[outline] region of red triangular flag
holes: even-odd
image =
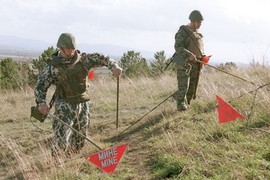
[[[129,144],[121,144],[123,145],[116,146],[112,148],[101,151],[97,153],[93,154],[86,158],[89,162],[91,162],[104,171],[109,174],[113,173],[122,156],[126,149],[128,145]]]
[[[94,71],[95,70],[91,70],[88,75],[88,79],[92,79],[95,78]]]
[[[231,106],[218,96],[216,94],[216,98],[218,102],[217,108],[218,112],[219,123],[223,123],[236,120],[237,118],[242,119],[246,118],[242,115]]]

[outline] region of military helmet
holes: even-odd
[[[190,13],[189,18],[191,21],[199,20],[199,21],[203,20],[203,17],[201,13],[199,12],[201,11],[195,10],[194,10]]]
[[[70,33],[62,33],[59,38],[57,43],[57,47],[60,48],[74,48],[75,50],[76,46],[75,37]]]

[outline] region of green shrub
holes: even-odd
[[[139,52],[131,51],[126,52],[128,53],[124,53],[120,60],[119,65],[123,68],[124,72],[124,76],[129,77],[136,77],[147,76],[149,73],[149,68],[145,58],[142,57]]]
[[[10,58],[7,58],[1,61],[0,62],[0,85],[1,89],[15,89],[20,88],[20,83],[18,79],[18,64]]]

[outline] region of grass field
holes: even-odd
[[[1,148],[0,179],[128,179],[270,179],[270,114],[269,110],[270,100],[270,86],[266,86],[251,93],[249,92],[270,81],[270,69],[263,67],[251,67],[247,69],[234,69],[229,72],[255,83],[257,86],[218,71],[203,71],[201,77],[196,100],[192,102],[188,111],[182,112],[176,111],[176,103],[171,97],[159,106],[156,106],[173,93],[177,87],[176,76],[165,75],[158,78],[120,79],[119,104],[119,130],[116,129],[116,79],[109,77],[97,78],[90,81],[92,98],[90,112],[91,121],[88,133],[88,137],[102,148],[108,148],[125,143],[130,143],[128,148],[113,174],[109,175],[103,172],[84,158],[100,150],[88,142],[81,153],[68,159],[62,157],[62,164],[57,165],[51,157],[48,142],[52,136],[50,119],[46,119],[43,124],[30,119],[30,108],[34,103],[33,89],[29,88],[22,91],[12,92],[13,91],[1,92],[0,125],[0,144]],[[216,104],[216,94],[228,102],[247,118],[223,124],[218,123]],[[146,114],[137,124],[131,125]],[[122,131],[130,127],[126,132]],[[49,96],[53,93],[51,89]],[[154,111],[148,113],[155,107]]]

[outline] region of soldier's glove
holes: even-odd
[[[208,63],[212,55],[208,55],[210,56],[205,56],[200,60],[206,64]]]

